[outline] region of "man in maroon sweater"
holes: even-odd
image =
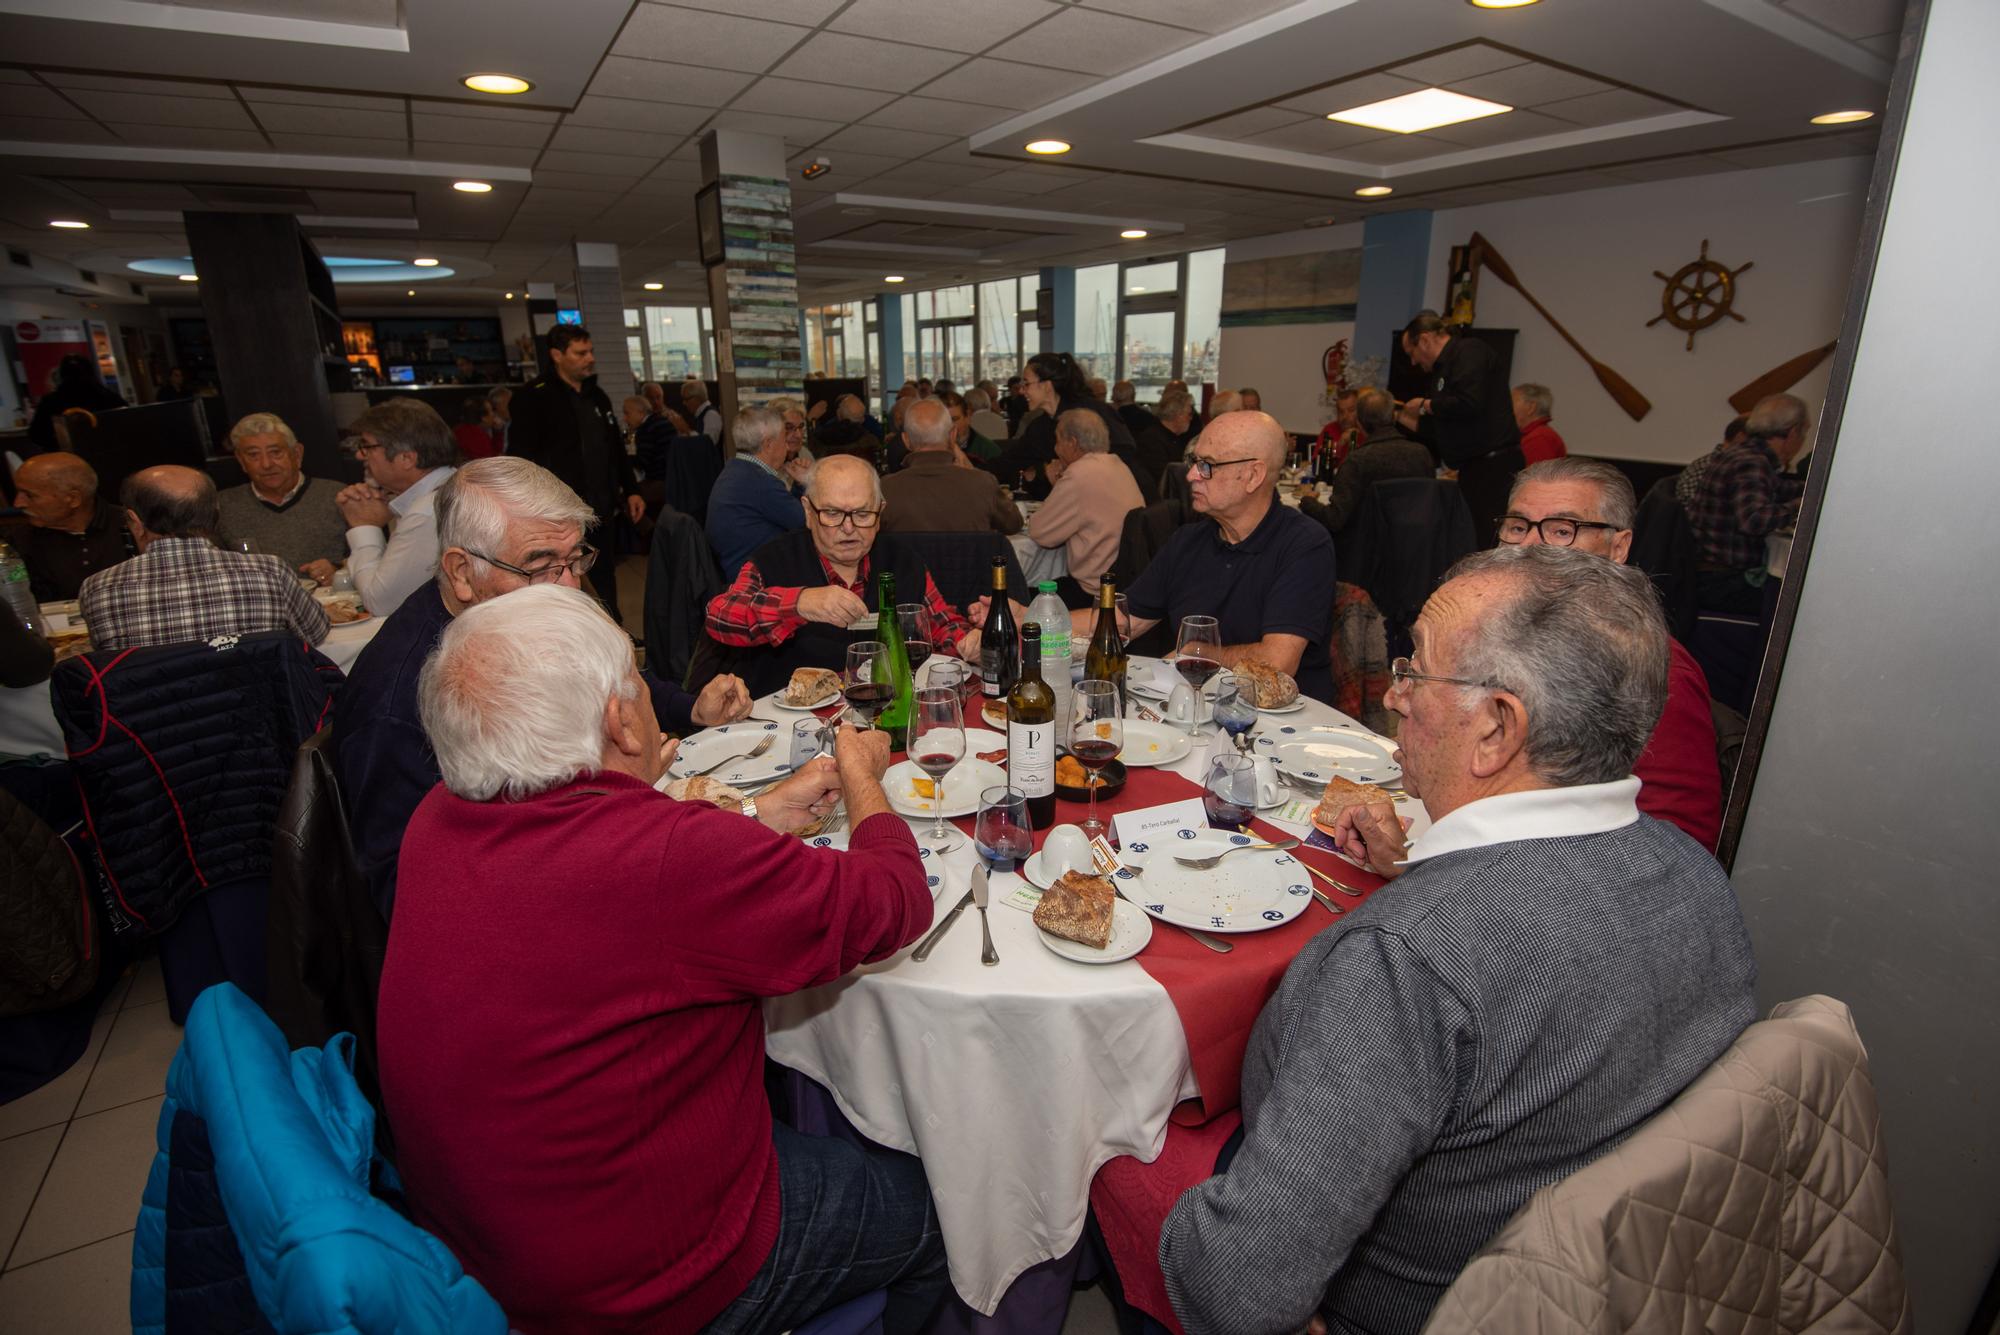
[[[933,908],[915,841],[879,785],[888,754],[884,735],[842,729],[835,752],[762,795],[745,816],[662,795],[663,741],[628,640],[584,593],[539,585],[470,608],[453,620],[421,675],[420,708],[444,780],[420,805],[405,836],[378,1022],[382,1092],[398,1141],[400,1166],[417,1218],[443,1239],[522,1331],[781,1331],[842,1300],[887,1287],[889,1328],[916,1329],[946,1287],[942,1241],[919,1162],[908,1156],[795,1133],[773,1121],[764,1090],[761,998],[824,983],[902,948],[930,924]],[[811,849],[787,833],[840,796],[854,824],[847,852]]]

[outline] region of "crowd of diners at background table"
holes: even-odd
[[[1373,481],[1452,469],[1492,547],[1460,563],[1427,602],[1389,692],[1406,786],[1432,820],[1413,844],[1389,804],[1348,809],[1336,832],[1344,853],[1395,884],[1322,930],[1297,957],[1249,1038],[1240,1142],[1226,1168],[1179,1199],[1158,1242],[1173,1309],[1186,1331],[1415,1331],[1455,1272],[1533,1191],[1584,1164],[1669,1101],[1751,1022],[1754,964],[1732,891],[1714,857],[1721,797],[1705,683],[1629,556],[1636,501],[1620,470],[1564,450],[1546,388],[1500,383],[1490,353],[1423,313],[1402,336],[1430,391],[1400,404],[1371,388],[1344,397],[1322,440],[1332,492],[1296,507],[1279,502],[1291,441],[1249,389],[1218,394],[1203,418],[1183,385],[1142,408],[1128,384],[1093,385],[1068,353],[1038,353],[1006,387],[905,384],[882,423],[851,397],[822,412],[784,401],[722,417],[694,383],[673,412],[656,386],[615,410],[596,385],[589,333],[557,325],[547,376],[493,403],[496,450],[467,460],[455,429],[420,401],[385,401],[351,424],[362,483],[306,477],[292,431],[268,412],[243,417],[228,442],[249,481],[219,494],[205,473],[163,465],[133,475],[114,505],[74,454],[38,453],[14,477],[25,523],[11,534],[42,601],[75,598],[99,652],[282,629],[318,644],[328,621],[303,582],[349,584],[382,624],[350,671],[331,719],[337,774],[362,869],[390,932],[378,1014],[382,1088],[412,1206],[523,1329],[782,1330],[852,1295],[887,1288],[889,1330],[920,1328],[946,1289],[944,1246],[917,1159],[774,1121],[764,1087],[760,999],[827,982],[907,947],[933,920],[916,839],[883,794],[887,738],[842,725],[834,745],[737,814],[656,790],[681,733],[742,718],[799,665],[835,668],[882,570],[929,609],[933,650],[976,663],[989,605],[947,606],[906,532],[983,529],[1026,534],[1068,557],[1063,592],[1083,636],[1130,510],[1181,496],[1192,514],[1128,589],[1127,638],[1197,613],[1217,616],[1220,662],[1264,661],[1328,700],[1336,533]],[[724,668],[693,693],[645,671],[618,625],[614,565],[591,540],[647,518],[634,458],[728,440],[732,453],[708,501],[708,531],[726,586],[705,610]],[[1711,606],[1756,597],[1764,538],[1796,510],[1801,484],[1785,471],[1810,432],[1802,402],[1768,398],[1682,478]],[[49,646],[2,616],[0,663],[16,688],[49,676]],[[845,852],[814,850],[789,835],[842,803],[852,828]]]

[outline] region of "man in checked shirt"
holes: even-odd
[[[879,478],[867,461],[847,456],[822,458],[809,478],[803,500],[806,528],[773,539],[750,556],[728,589],[710,601],[706,612],[709,636],[733,650],[726,668],[743,677],[753,697],[783,688],[799,666],[842,671],[848,643],[874,637],[875,577],[882,570],[893,572],[898,600],[923,603],[930,613],[932,650],[977,660],[979,635],[959,612],[944,602],[921,555],[879,530],[885,504]]]

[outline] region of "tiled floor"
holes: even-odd
[[[100,1014],[83,1056],[70,1070],[39,1090],[0,1107],[0,1330],[13,1335],[106,1335],[129,1330],[128,1301],[133,1226],[154,1150],[154,1134],[167,1069],[180,1040],[180,1029],[169,1021],[157,964],[149,959],[113,988]]]
[[[0,1331],[10,1335],[109,1335],[130,1330],[128,1300],[133,1226],[155,1148],[155,1130],[166,1073],[182,1033],[168,1018],[157,963],[149,959],[112,990],[80,1061],[61,1077],[22,1099],[0,1106]],[[1113,1312],[1100,1289],[1076,1294],[1062,1335],[1115,1335]]]

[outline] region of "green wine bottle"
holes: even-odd
[[[908,731],[914,717],[914,683],[907,650],[896,610],[895,580],[893,573],[885,571],[877,576],[878,618],[877,637],[885,647],[882,659],[888,666],[893,695],[875,725],[890,734],[892,748],[899,751],[907,749]]]

